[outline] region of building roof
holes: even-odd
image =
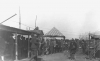
[[[39,27],[37,27],[33,30],[27,30],[29,31],[36,34],[40,35],[44,35],[43,30],[39,30]]]
[[[31,32],[24,30],[12,27],[0,24],[0,31],[4,31],[13,33],[26,34],[31,34]]]
[[[32,32],[36,34],[43,35],[44,35],[43,30],[29,30],[29,32]]]
[[[47,37],[65,37],[59,30],[54,27],[53,27],[50,31],[43,36]]]

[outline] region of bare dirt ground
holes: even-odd
[[[42,61],[100,61],[97,59],[92,59],[92,60],[84,58],[87,56],[77,53],[75,56],[75,60],[72,60],[68,59],[69,53],[65,51],[65,52],[58,53],[52,54],[41,56],[39,57],[42,58]],[[22,59],[24,60],[19,60],[22,61],[29,61],[29,59]]]

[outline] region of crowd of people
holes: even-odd
[[[99,56],[100,50],[100,40],[99,39],[97,40],[93,39],[87,40],[71,39],[72,40],[57,39],[48,39],[44,40],[44,38],[41,43],[40,41],[40,46],[38,50],[39,55],[44,55],[56,53],[62,52],[66,50],[69,51],[70,55],[69,59],[75,59],[75,57],[74,57],[77,52],[79,52],[80,48],[82,53],[84,56],[84,53],[87,57],[85,58],[88,59],[100,58],[100,54]]]
[[[40,50],[42,53],[43,54],[51,54],[63,51],[65,46],[64,47],[64,43],[63,39],[59,40],[60,39],[47,39],[45,40],[41,43]]]
[[[47,55],[56,53],[60,53],[66,50],[68,50],[70,54],[70,55],[69,59],[75,59],[74,54],[75,56],[75,54],[78,50],[79,45],[78,44],[79,39],[78,41],[78,39],[74,39],[70,40],[66,39],[67,40],[63,39],[55,39],[57,38],[51,39],[53,38],[49,39],[43,39],[45,38],[39,39],[39,37],[35,35],[32,35],[32,38],[30,42],[31,42],[30,46],[31,45],[30,51],[31,49],[31,57],[30,61],[33,59],[37,60],[37,56],[40,55]]]
[[[18,59],[21,59],[29,57],[28,56],[28,40],[30,39],[23,37],[25,36],[19,35],[17,37],[17,42],[18,50],[17,48],[18,52]]]
[[[28,56],[28,38],[26,38],[22,35],[17,35],[17,50],[16,49],[16,40],[14,34],[10,32],[1,31],[0,34],[0,60],[10,60],[14,61],[16,58],[15,59],[16,55],[16,50],[17,52],[18,58],[18,59],[27,58]],[[2,59],[2,57],[3,57],[3,58]]]
[[[99,39],[95,40],[97,39],[91,39],[89,40],[81,40],[80,42],[80,46],[81,44],[83,54],[87,55],[87,57],[85,58],[89,59],[96,58],[100,58],[100,53],[99,55],[100,51],[100,40]]]
[[[30,50],[30,61],[33,59],[37,60],[38,56],[45,55],[47,55],[57,53],[62,52],[66,50],[69,51],[70,55],[69,59],[75,59],[74,55],[77,53],[80,48],[79,48],[80,46],[82,50],[82,54],[84,54],[88,56],[85,58],[91,58],[89,59],[94,58],[96,58],[94,57],[100,58],[100,54],[99,56],[100,50],[100,41],[98,38],[97,40],[93,39],[87,40],[71,39],[72,40],[64,39],[55,39],[57,38],[53,39],[46,39],[40,36],[35,35],[37,34],[33,34],[32,33],[31,38],[28,39],[21,35],[17,35],[17,43],[18,55],[18,59],[26,58],[28,57],[28,53]],[[0,55],[3,56],[1,55],[5,56],[5,58],[13,59],[14,61],[15,57],[15,51],[16,53],[15,48],[15,40],[13,36],[15,36],[11,33],[5,32],[3,33],[4,32],[0,33]]]
[[[79,39],[74,39],[70,40],[66,39],[67,40],[63,39],[43,39],[45,38],[39,39],[39,37],[35,35],[32,35],[32,38],[30,42],[31,44],[30,43],[31,49],[30,47],[31,53],[31,57],[30,61],[33,59],[37,60],[37,56],[40,55],[45,55],[57,53],[62,52],[66,50],[69,51],[70,55],[69,59],[75,59],[74,55],[75,55],[79,48],[79,44],[81,44],[77,42],[79,42]]]
[[[37,35],[32,35],[32,38],[31,39],[30,42],[31,43],[30,46],[31,47],[30,50],[31,50],[31,58],[30,61],[31,61],[33,58],[36,59],[36,58],[38,55],[48,55],[48,54],[58,53],[58,52],[61,52],[64,51],[65,48],[65,44],[67,44],[64,42],[64,39],[44,39],[44,38],[40,38],[40,37],[38,37]],[[35,58],[34,57],[35,57]]]

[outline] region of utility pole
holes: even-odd
[[[37,16],[36,14],[35,25],[35,29],[36,27]]]
[[[89,60],[90,58],[90,51],[89,53],[90,49],[90,41],[91,43],[90,39],[91,41],[90,35],[90,31],[89,34],[89,43],[88,41],[89,46],[88,44],[89,50],[88,52],[89,56]]]
[[[30,26],[29,29],[30,31]]]
[[[90,31],[89,34],[89,41],[91,39],[90,35]]]
[[[28,58],[30,58],[30,35],[28,35]],[[29,30],[30,32],[30,28],[29,26]]]
[[[20,5],[19,7],[19,29],[21,29],[21,16],[20,9]]]

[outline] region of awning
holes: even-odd
[[[12,27],[8,26],[7,26],[0,24],[0,31],[4,31],[13,33],[24,34],[31,34],[31,32],[24,30]]]

